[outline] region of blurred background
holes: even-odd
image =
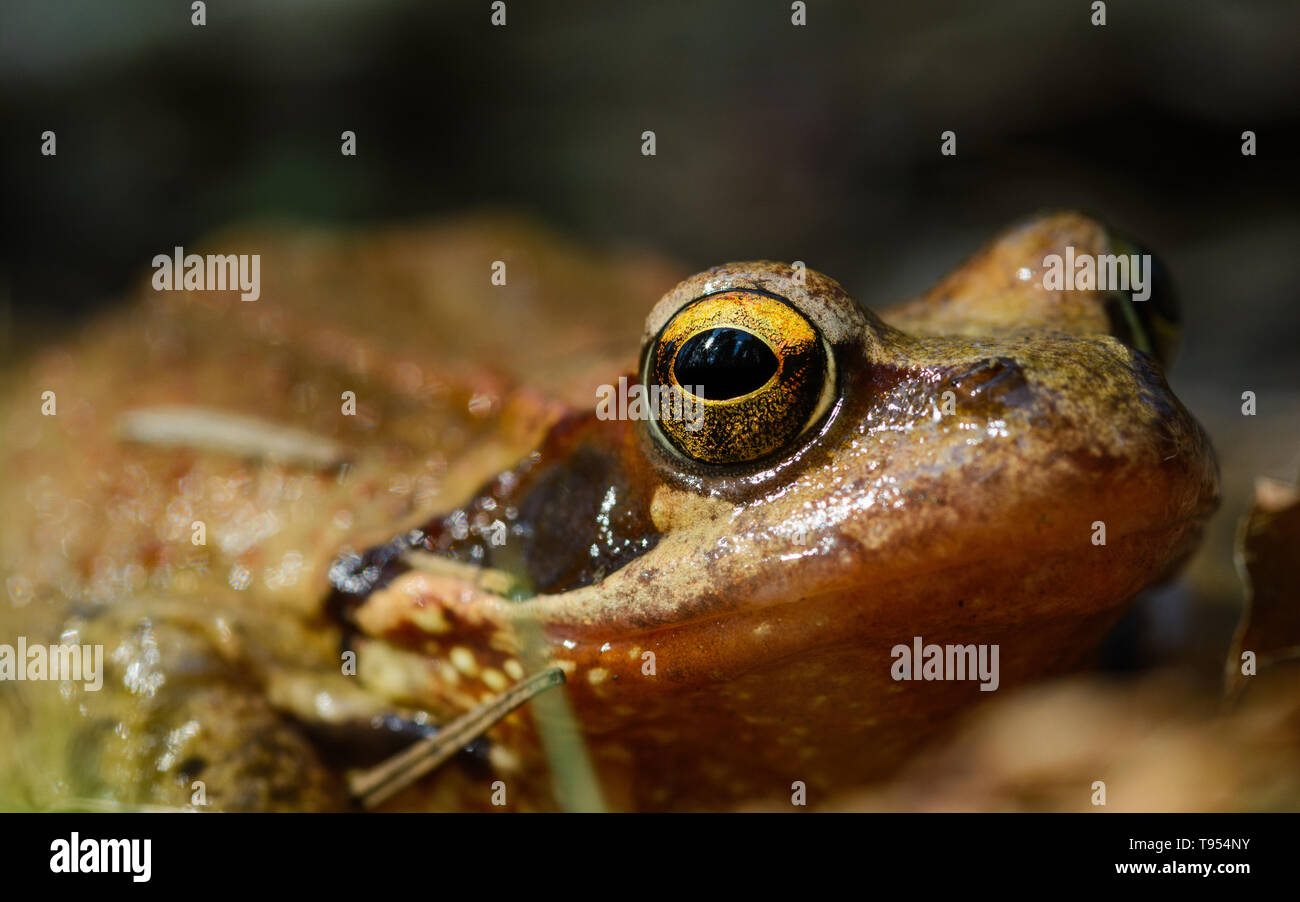
[[[1293,478],[1300,467],[1300,252],[1300,3],[1252,0],[1109,2],[1105,27],[1092,26],[1089,2],[808,3],[807,26],[792,27],[789,2],[508,2],[508,26],[491,27],[488,0],[211,0],[201,29],[182,0],[7,0],[0,8],[0,188],[7,227],[0,248],[0,346],[8,358],[118,302],[158,253],[231,224],[267,218],[363,228],[487,208],[523,212],[591,247],[650,249],[697,269],[730,259],[800,259],[838,279],[863,303],[876,307],[921,291],[1008,221],[1042,207],[1082,207],[1142,240],[1163,257],[1181,290],[1186,326],[1171,383],[1212,434],[1224,469],[1224,504],[1185,579],[1148,597],[1112,639],[1105,658],[1114,670],[1181,662],[1208,681],[1216,680],[1242,600],[1233,562],[1233,535],[1259,475]],[[940,132],[957,133],[958,156],[940,156]],[[39,154],[45,129],[57,131],[58,157]],[[338,152],[343,130],[357,132],[358,156]],[[1241,132],[1257,132],[1258,156],[1241,156]],[[1241,416],[1241,393],[1258,394],[1258,416]],[[645,129],[657,134],[657,156],[640,154]]]

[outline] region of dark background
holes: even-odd
[[[6,226],[0,248],[0,345],[6,356],[118,299],[157,253],[233,223],[263,216],[362,225],[494,207],[525,211],[592,245],[653,247],[697,269],[730,259],[800,259],[838,279],[861,301],[876,306],[921,290],[1008,221],[1044,207],[1079,207],[1103,217],[1161,253],[1181,290],[1187,325],[1172,383],[1214,436],[1224,468],[1225,504],[1187,581],[1142,608],[1141,641],[1152,657],[1190,654],[1207,666],[1223,651],[1241,597],[1231,567],[1231,537],[1256,475],[1295,476],[1300,445],[1297,285],[1300,281],[1300,2],[1109,2],[1105,27],[1093,27],[1089,1],[809,3],[807,27],[793,28],[785,1],[624,3],[508,0],[508,27],[491,27],[489,0],[211,0],[206,27],[192,27],[188,0],[6,0],[0,10],[0,189]],[[1259,394],[1260,416],[1240,416],[1241,391]],[[40,133],[57,131],[58,157],[40,156]],[[340,156],[339,134],[358,133],[358,157]],[[957,157],[940,156],[940,132],[958,133]],[[1244,129],[1258,134],[1258,156],[1239,153]],[[656,131],[658,156],[642,157],[640,134]]]

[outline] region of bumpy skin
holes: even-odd
[[[514,365],[515,380],[467,369],[437,324],[457,321],[471,296],[501,303],[476,282],[421,266],[439,240],[387,239],[342,256],[366,267],[360,275],[339,263],[341,248],[283,240],[262,271],[293,274],[266,286],[256,312],[218,295],[155,299],[148,330],[135,318],[99,327],[79,349],[39,356],[8,398],[6,460],[4,562],[11,598],[4,633],[74,630],[109,645],[115,660],[104,693],[4,687],[23,797],[41,807],[70,794],[54,781],[75,771],[76,792],[128,801],[185,802],[195,767],[222,769],[208,796],[224,807],[328,807],[342,803],[335,763],[318,752],[321,720],[334,740],[387,711],[420,709],[442,722],[548,659],[567,670],[566,696],[610,807],[711,808],[787,790],[797,780],[822,797],[886,773],[954,713],[982,697],[975,682],[895,682],[890,648],[911,642],[1001,645],[1001,691],[1080,663],[1138,590],[1167,572],[1192,548],[1218,485],[1209,443],[1151,360],[1110,335],[1117,298],[1093,292],[1047,292],[1038,285],[1046,253],[1108,251],[1114,239],[1092,219],[1056,213],[1015,226],[927,295],[878,317],[859,308],[830,278],[772,263],[728,264],[687,279],[652,308],[643,336],[651,339],[683,304],[718,290],[759,289],[784,297],[814,323],[833,349],[838,384],[830,414],[759,467],[696,465],[665,447],[645,424],[595,419],[595,385],[635,371],[635,347],[587,335],[549,343],[556,323],[589,323],[573,313],[591,309],[614,332],[657,273],[648,263],[601,271],[559,254],[589,287],[605,276],[612,290],[554,294],[555,283],[537,278],[515,312],[534,312],[535,333],[496,362]],[[117,413],[161,399],[254,413],[347,441],[354,457],[345,477],[194,451],[129,446],[111,438]],[[537,737],[555,726],[522,710],[491,731],[480,759],[446,769],[392,802],[394,807],[486,807],[493,780],[506,780],[513,808],[554,806]],[[381,582],[328,593],[328,560],[342,549],[363,550],[397,533],[421,551],[474,566],[416,567],[384,552]],[[197,688],[238,698],[249,713],[222,715],[193,701]],[[369,405],[365,423],[339,417],[334,398],[351,388]],[[45,388],[60,389],[60,417],[40,421],[37,399]],[[338,676],[338,642],[358,651],[359,677]],[[221,539],[197,549],[186,541],[194,517]],[[483,527],[498,517],[510,524],[505,546],[487,543]],[[241,736],[261,756],[250,765],[221,736]],[[455,270],[447,242],[473,243],[463,230],[440,236],[443,262]],[[475,264],[497,258],[489,239],[475,248]],[[425,333],[442,346],[427,354],[410,340]],[[287,551],[302,556],[294,580],[285,577]],[[1094,544],[1095,522],[1105,522],[1107,544]],[[63,757],[35,761],[42,742]]]

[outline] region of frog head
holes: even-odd
[[[1149,257],[1092,219],[1069,213],[1037,216],[1006,231],[926,295],[877,315],[859,305],[832,279],[798,265],[755,261],[714,267],[678,284],[648,313],[638,371],[596,390],[604,409],[574,412],[553,425],[539,449],[462,508],[335,570],[348,618],[365,633],[437,656],[472,654],[453,689],[471,701],[522,667],[521,624],[535,626],[543,657],[566,669],[570,699],[601,770],[634,770],[628,802],[640,807],[745,796],[797,780],[823,788],[861,781],[893,765],[949,715],[989,692],[1074,666],[1088,655],[1138,591],[1160,578],[1189,553],[1217,499],[1217,471],[1207,437],[1164,380],[1176,322],[1172,297]],[[997,674],[980,679],[900,668],[898,648],[997,648]],[[1056,257],[1111,267],[1119,256],[1146,270],[1121,286],[1071,278],[1057,286]],[[477,528],[490,521],[506,527],[501,544]]]

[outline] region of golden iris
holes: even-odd
[[[831,359],[821,336],[808,319],[786,301],[760,292],[739,290],[706,296],[681,308],[649,346],[642,377],[645,385],[685,393],[681,416],[662,408],[656,419],[658,430],[677,451],[703,463],[732,464],[754,461],[782,450],[824,412],[834,391]]]

